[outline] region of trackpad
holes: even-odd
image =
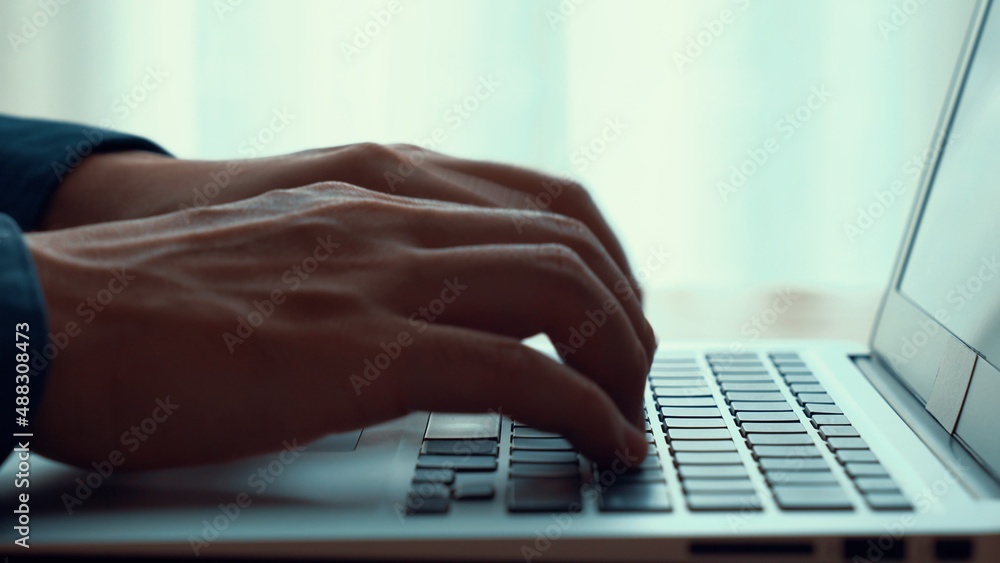
[[[306,447],[306,451],[313,452],[347,452],[355,450],[360,438],[363,429],[359,429],[346,432],[332,434],[317,440]]]

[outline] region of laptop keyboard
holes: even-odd
[[[692,512],[737,511],[751,513],[764,510],[766,497],[781,511],[853,511],[858,497],[872,510],[911,510],[911,505],[846,416],[796,353],[785,352],[768,354],[727,353],[656,359],[648,377],[657,412],[647,412],[648,457],[637,467],[624,471],[628,459],[600,468],[580,456],[564,438],[493,415],[431,414],[406,504],[407,514],[440,514],[448,512],[453,503],[490,501],[497,496],[497,472],[505,472],[503,501],[508,512],[581,512],[590,496],[600,512],[668,512],[675,508],[668,482],[677,479],[684,506]],[[661,428],[668,448],[658,452],[653,424]],[[508,451],[506,467],[500,467],[501,447]],[[842,482],[856,492],[852,496]]]

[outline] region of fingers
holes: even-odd
[[[630,320],[615,297],[579,257],[568,247],[556,244],[474,246],[420,252],[417,264],[399,285],[385,288],[398,309],[420,333],[431,325],[449,324],[521,339],[540,333],[547,334],[564,360],[604,388],[630,420],[638,420],[642,407],[642,395],[649,366],[649,357]]]
[[[416,147],[403,147],[399,149],[411,153],[419,150],[424,153],[429,164],[501,185],[520,193],[508,207],[519,209],[534,209],[554,212],[577,219],[585,223],[602,243],[620,267],[628,276],[638,290],[623,248],[609,225],[585,189],[574,182],[511,165],[455,158]]]
[[[446,326],[431,326],[422,337],[415,338],[414,352],[405,358],[406,376],[399,388],[403,404],[411,411],[474,412],[495,411],[541,429],[561,434],[574,444],[582,454],[599,463],[609,463],[622,455],[629,456],[638,464],[646,454],[645,435],[625,419],[608,396],[597,386],[571,369],[510,338]]]
[[[594,234],[627,277],[641,302],[641,294],[620,243],[584,188],[575,183],[522,168],[494,163],[453,158],[415,146],[405,145],[388,146],[371,143],[336,148],[324,158],[336,178],[377,191],[410,197],[449,201],[480,206],[553,212],[582,221]]]
[[[554,214],[517,211],[455,207],[450,209],[425,208],[415,211],[428,229],[421,231],[420,242],[426,247],[434,248],[502,244],[562,244],[572,249],[615,297],[627,315],[646,350],[647,357],[651,358],[656,348],[655,335],[644,314],[633,288],[622,271],[586,226],[577,220]]]

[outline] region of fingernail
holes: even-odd
[[[645,458],[647,449],[647,443],[644,430],[641,432],[630,424],[625,424],[625,453],[637,457],[640,461]]]

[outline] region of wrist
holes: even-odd
[[[169,156],[143,151],[128,151],[93,155],[87,158],[59,185],[49,202],[41,223],[41,230],[52,230],[103,222],[144,217],[158,214],[173,210],[164,208],[163,203],[164,182],[168,180],[180,161]]]

